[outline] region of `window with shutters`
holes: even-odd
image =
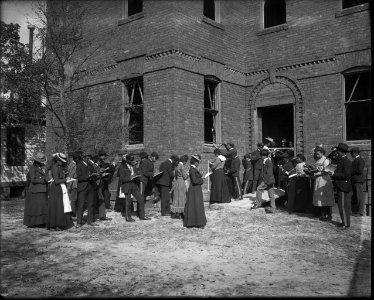
[[[7,143],[6,147],[7,151],[7,159],[6,161],[8,166],[25,166],[25,127],[7,127]]]
[[[220,115],[220,80],[212,76],[206,76],[204,79],[204,144],[210,144],[221,143]]]
[[[143,144],[144,138],[144,106],[143,83],[143,77],[135,77],[137,78],[128,79],[123,81],[123,85],[125,101],[125,125],[127,129],[127,133],[126,140],[129,145],[139,144]]]
[[[344,94],[345,116],[345,133],[347,141],[370,140],[371,138],[371,74],[370,70],[354,70],[344,74]]]
[[[286,4],[285,0],[265,0],[264,7],[264,28],[267,28],[279,25],[287,23],[286,22]]]

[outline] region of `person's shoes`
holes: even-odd
[[[161,214],[161,216],[170,216],[172,215],[167,213],[165,214]]]
[[[87,223],[87,225],[92,226],[96,226],[96,227],[100,225],[93,223]]]
[[[145,218],[138,218],[141,220],[151,220],[151,218],[147,217],[143,217]]]
[[[341,228],[339,227],[344,227],[344,224],[343,223],[339,223],[338,222],[337,227]]]
[[[265,212],[268,213],[274,213],[274,210],[270,207],[265,207]]]
[[[351,227],[349,226],[344,226],[340,229],[349,229]]]
[[[252,205],[254,206],[251,207],[251,210],[260,208],[262,206],[260,206],[256,203]]]
[[[98,220],[100,221],[108,221],[113,219],[108,217],[107,217],[103,217]]]
[[[318,218],[320,219],[319,220],[323,221],[327,221],[328,220],[326,216],[322,216]]]
[[[239,200],[243,200],[243,196],[242,195],[237,199]]]
[[[178,219],[179,218],[177,213],[172,213],[171,216],[172,219]]]
[[[135,220],[134,219],[130,217],[127,217],[125,218],[126,222],[135,222]]]

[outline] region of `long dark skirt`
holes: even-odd
[[[212,180],[210,198],[210,203],[229,203],[231,202],[231,198],[227,184],[225,175],[223,169],[218,169],[213,172],[213,173],[211,177]]]
[[[187,199],[184,211],[184,220],[183,225],[186,227],[201,226],[205,226],[207,222],[205,214],[205,210],[204,206],[203,195],[201,185],[194,185],[190,184],[187,195]]]
[[[50,187],[48,205],[48,215],[46,227],[49,228],[60,227],[65,228],[69,228],[73,226],[73,222],[70,213],[64,213],[63,200],[63,196],[62,189],[60,185],[56,185],[51,182]]]
[[[38,226],[45,225],[47,221],[48,199],[48,192],[42,193],[33,193],[27,192],[25,202],[24,217],[23,224],[27,226]]]
[[[232,178],[231,176],[225,175],[225,177],[226,185],[227,185],[230,197],[230,198],[234,198],[235,191],[233,183]]]

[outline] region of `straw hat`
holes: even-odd
[[[56,157],[62,161],[62,162],[66,163],[67,161],[67,156],[63,153],[58,153],[57,152]]]
[[[46,164],[47,160],[46,156],[44,156],[46,155],[40,152],[37,152],[32,158],[33,160],[38,162],[42,164]]]

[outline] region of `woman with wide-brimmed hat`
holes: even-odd
[[[203,197],[202,188],[203,180],[202,175],[197,168],[201,160],[201,155],[192,155],[190,161],[191,166],[189,172],[190,180],[191,182],[188,189],[186,205],[185,204],[183,225],[186,227],[197,227],[202,228],[206,225],[207,221],[205,214],[204,202]]]
[[[31,166],[28,174],[30,182],[29,188],[26,197],[25,202],[24,217],[23,224],[29,227],[43,227],[46,223],[47,214],[48,196],[48,182],[49,178],[44,167],[47,161],[46,157],[43,153],[39,152],[34,154],[32,158],[34,161],[32,166]]]
[[[71,209],[66,186],[66,182],[71,178],[66,177],[66,172],[65,174],[64,168],[67,162],[67,156],[62,153],[57,153],[53,159],[53,164],[51,168],[53,180],[50,184],[49,198],[48,205],[48,212],[47,229],[54,229],[58,230],[65,229],[72,227],[73,223],[71,215]]]

